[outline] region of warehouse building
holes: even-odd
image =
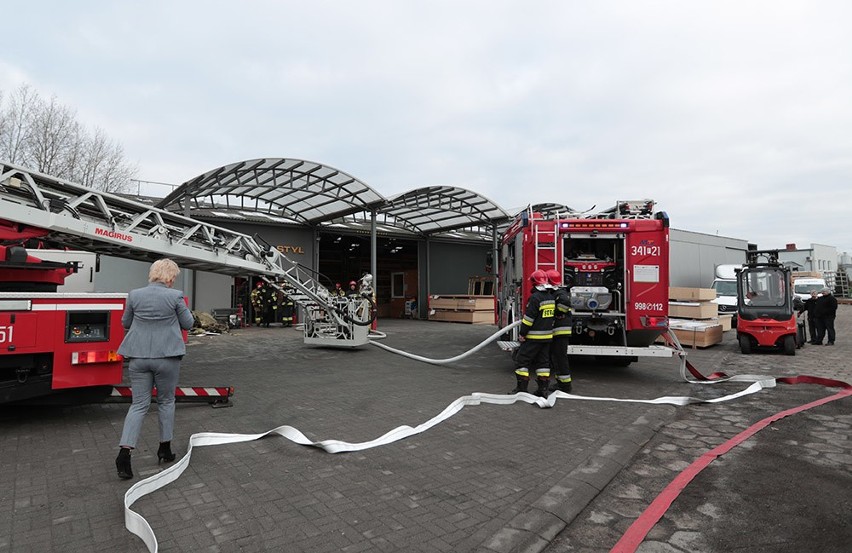
[[[452,186],[427,186],[387,198],[354,176],[320,163],[289,158],[265,158],[239,162],[213,169],[182,184],[165,198],[140,198],[161,208],[256,237],[273,246],[306,269],[331,290],[339,282],[343,288],[366,273],[374,273],[379,317],[401,317],[415,304],[415,314],[425,319],[429,294],[490,294],[498,236],[519,210],[507,210],[474,191]],[[748,241],[671,229],[671,282],[673,286],[708,287],[717,264],[743,262]],[[252,282],[245,278],[187,270],[176,285],[185,291],[194,309],[206,311],[247,304]],[[139,262],[102,256],[95,286],[97,291],[125,291],[146,284],[146,268]],[[557,204],[537,204],[531,209],[547,213],[568,212],[571,208]]]

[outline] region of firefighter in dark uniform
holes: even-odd
[[[554,292],[548,287],[546,272],[536,269],[529,278],[535,289],[529,298],[519,330],[521,344],[515,356],[517,387],[509,393],[527,392],[531,367],[535,370],[538,388],[534,394],[541,397],[546,396],[550,373],[550,348],[553,335],[553,328],[555,308]]]
[[[553,331],[553,337],[550,350],[550,364],[556,380],[555,389],[570,394],[572,387],[572,380],[567,353],[567,348],[569,344],[572,331],[572,319],[570,311],[570,294],[562,285],[562,276],[557,269],[547,270],[548,283],[554,291],[555,308]]]
[[[282,311],[282,323],[284,327],[291,327],[293,323],[294,303],[290,296],[284,291],[281,299]]]
[[[270,287],[266,286],[263,281],[258,281],[255,288],[251,294],[251,299],[254,312],[254,318],[255,322],[259,327],[262,323],[267,328],[274,317],[275,310],[273,309],[276,298]]]
[[[264,285],[263,281],[258,281],[255,286],[257,286],[250,292],[250,301],[252,308],[253,318],[254,322],[258,327],[262,323],[263,317],[263,306],[261,296],[261,292]]]

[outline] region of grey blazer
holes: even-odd
[[[122,319],[122,325],[126,330],[125,336],[118,350],[119,354],[129,358],[159,358],[181,356],[186,352],[181,329],[189,330],[193,326],[194,318],[184,301],[184,296],[182,291],[172,289],[159,282],[153,282],[146,287],[133,290],[129,293]]]

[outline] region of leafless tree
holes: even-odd
[[[73,180],[85,186],[99,189],[110,192],[121,192],[128,188],[130,180],[135,175],[135,170],[126,163],[121,145],[110,140],[102,130],[98,128],[93,134],[77,142],[75,157],[77,161],[73,176]]]
[[[32,159],[33,168],[40,172],[51,175],[60,175],[69,169],[66,163],[67,154],[79,133],[74,113],[67,107],[59,103],[56,97],[52,97],[49,102],[39,101],[30,126],[29,140],[27,145]]]
[[[3,111],[4,117],[3,133],[0,137],[0,156],[11,163],[29,164],[27,145],[29,141],[30,127],[33,119],[38,95],[27,85],[22,85],[9,97],[9,104]]]
[[[87,131],[83,125],[77,121],[75,112],[53,97],[46,102],[29,85],[22,85],[10,97],[8,105],[4,106],[2,91],[0,91],[0,160],[25,166],[31,169],[93,188],[110,192],[121,192],[128,189],[137,169],[126,160],[121,144],[108,138],[102,129],[97,128],[92,132]]]

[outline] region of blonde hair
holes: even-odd
[[[149,282],[160,282],[166,284],[173,282],[179,274],[180,270],[177,264],[172,259],[164,258],[154,262],[151,266],[149,272]]]

